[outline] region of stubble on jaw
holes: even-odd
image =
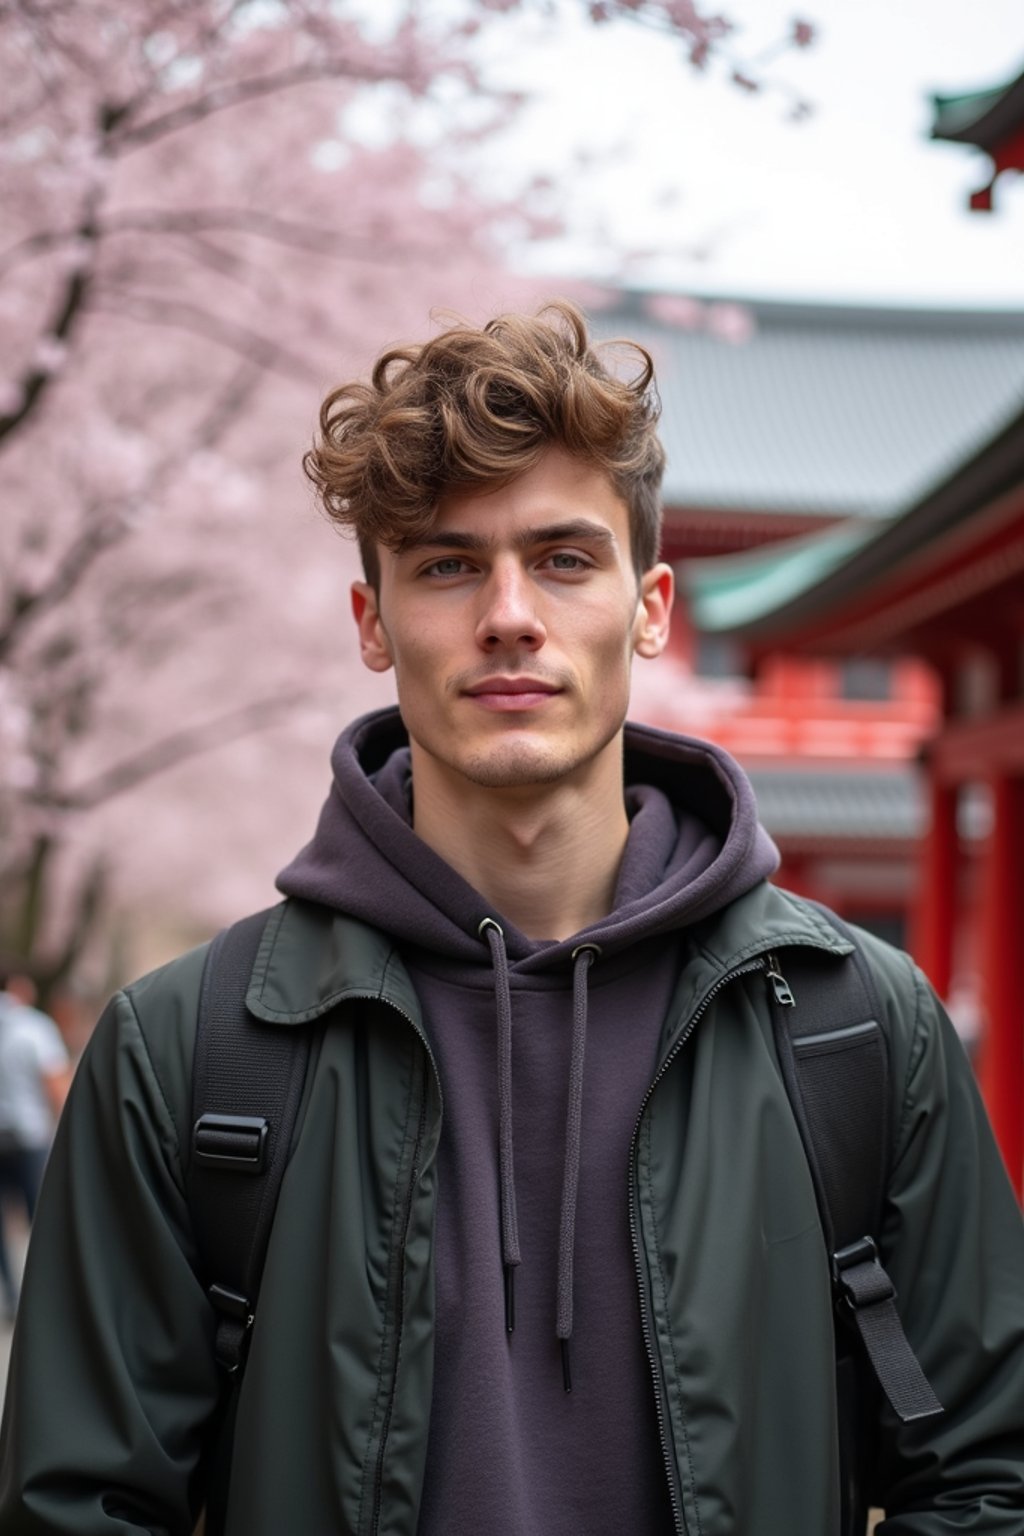
[[[496,752],[478,753],[457,764],[457,772],[470,783],[481,788],[499,790],[551,785],[566,778],[578,764],[557,754],[529,749],[510,743]]]
[[[494,790],[510,790],[547,787],[572,780],[578,774],[585,774],[619,737],[622,727],[621,722],[581,753],[570,743],[512,740],[491,742],[485,747],[448,754],[441,760],[446,768],[476,787]]]

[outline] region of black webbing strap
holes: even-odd
[[[853,955],[842,960],[803,949],[785,951],[786,987],[772,986],[772,1017],[779,1060],[812,1175],[821,1222],[830,1257],[835,1295],[855,1324],[881,1388],[898,1417],[905,1422],[943,1411],[905,1335],[896,1305],[896,1290],[880,1261],[874,1235],[879,1231],[890,1157],[891,1123],[888,1078],[888,1047],[867,963],[846,926],[829,911],[826,918],[855,946]]]
[[[218,1317],[216,1348],[218,1360],[232,1374],[243,1364],[253,1319],[269,1235],[303,1089],[310,1048],[310,1033],[307,1027],[268,1025],[251,1016],[244,1001],[269,911],[245,919],[220,933],[211,945],[204,969],[197,1026],[192,1083],[192,1138],[186,1189],[204,1277]]]

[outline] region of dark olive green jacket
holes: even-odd
[[[286,1029],[330,1013],[297,1144],[282,1188],[238,1410],[227,1536],[415,1536],[430,1417],[434,1296],[432,1250],[442,1098],[407,974],[388,938],[318,907],[289,901],[267,927],[248,995],[253,1013]],[[633,1241],[667,1469],[686,1536],[832,1536],[839,1520],[832,1306],[827,1262],[807,1166],[773,1051],[763,956],[805,945],[842,955],[846,945],[815,911],[764,884],[726,909],[696,940],[685,932],[682,977],[663,1029],[662,1060],[639,1122],[629,1170]],[[0,1519],[1,1536],[191,1531],[203,1494],[203,1455],[221,1386],[212,1353],[213,1315],[199,1281],[182,1180],[189,1132],[191,1054],[203,953],[200,949],[132,986],[111,1004],[83,1058],[54,1151],[32,1242],[4,1421]],[[881,1245],[909,1336],[946,1413],[905,1427],[883,1417],[876,1495],[888,1508],[885,1536],[1024,1533],[1024,1234],[961,1048],[934,997],[906,958],[865,936],[889,1033],[895,1148]]]

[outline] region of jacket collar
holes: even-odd
[[[839,956],[850,954],[854,946],[813,905],[765,881],[759,884],[704,922],[697,925],[693,935],[699,950],[710,963],[720,969],[727,970],[753,956],[792,946],[809,947]]]
[[[269,1023],[291,1025],[309,1022],[347,999],[373,999],[392,1006],[422,1029],[421,1008],[393,940],[382,932],[318,904],[290,898],[272,909],[264,931],[245,1000],[252,1015]],[[815,908],[764,881],[689,932],[695,947],[712,973],[727,972],[752,957],[790,946],[808,946],[842,956],[853,948]]]
[[[246,998],[247,1007],[254,1016],[269,1023],[292,1025],[311,1021],[339,1003],[353,998],[382,1001],[406,1015],[417,1027],[422,1027],[421,1009],[392,939],[379,931],[321,905],[290,898],[271,910],[259,947]]]

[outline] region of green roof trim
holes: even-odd
[[[853,596],[861,594],[985,506],[1024,485],[1024,408],[1019,408],[994,437],[920,499],[885,521],[857,519],[828,530],[740,555],[684,563],[680,581],[689,598],[695,627],[711,633],[727,633],[758,642],[772,638],[786,647],[786,635],[837,611]]]
[[[1009,90],[1012,83],[982,91],[956,95],[946,95],[932,94],[931,99],[935,115],[932,131],[933,138],[946,138],[960,135],[983,117]]]
[[[809,591],[854,553],[886,530],[889,522],[856,520],[798,540],[790,540],[751,552],[684,562],[681,582],[687,593],[692,619],[699,630],[713,634],[742,628]]]
[[[1000,86],[980,91],[950,95],[932,94],[931,99],[934,116],[931,134],[932,139],[970,144],[990,152],[1001,140],[1017,131],[1024,122],[1024,72]]]

